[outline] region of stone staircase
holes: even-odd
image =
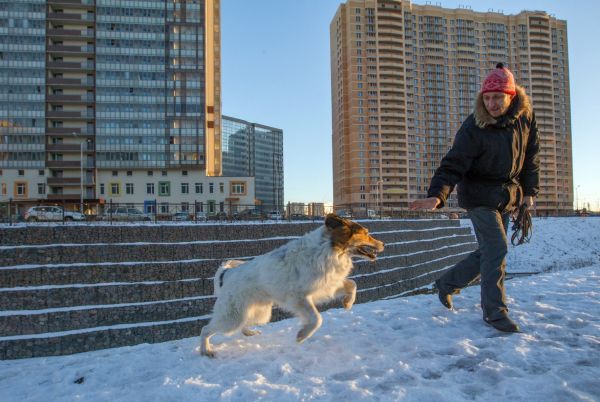
[[[0,359],[9,359],[71,354],[93,350],[143,343],[152,343],[197,336],[209,318],[214,301],[212,278],[219,264],[226,259],[246,259],[269,251],[317,227],[320,223],[273,223],[269,224],[250,224],[114,225],[86,225],[2,227],[0,241]],[[399,296],[429,285],[445,270],[476,248],[476,242],[469,229],[452,220],[389,220],[361,222],[379,239],[386,243],[386,249],[375,263],[357,261],[352,276],[358,286],[357,303]],[[283,313],[275,311],[274,319],[285,317]],[[339,302],[324,307],[338,307]]]

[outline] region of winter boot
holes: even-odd
[[[439,279],[434,282],[438,291],[438,297],[442,305],[447,308],[451,310],[453,308],[452,299],[452,294],[448,293],[445,291],[443,286],[441,286]]]
[[[484,319],[487,324],[502,332],[513,333],[517,333],[521,331],[517,323],[512,320],[507,316],[504,316],[498,319],[492,320],[488,318]]]

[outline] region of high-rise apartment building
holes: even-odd
[[[128,202],[141,202],[149,196],[144,190],[154,172],[162,177],[184,172],[192,183],[221,173],[221,132],[219,0],[160,0],[129,2],[106,0],[0,0],[0,181],[2,185],[0,199],[33,200],[79,203],[128,195]],[[164,201],[173,201],[169,192],[163,193]]]
[[[231,117],[223,116],[222,123],[222,146],[223,176],[254,177],[256,203],[261,206],[265,212],[273,210],[283,211],[283,187],[284,183],[283,172],[283,130],[260,124],[254,123]]]
[[[333,132],[332,138],[335,205],[340,208],[363,209],[369,207],[396,209],[406,208],[411,200],[425,196],[431,176],[450,146],[463,120],[472,112],[474,101],[484,77],[500,61],[512,70],[519,85],[523,86],[532,100],[541,139],[541,183],[536,205],[538,212],[560,213],[572,210],[573,194],[568,54],[566,21],[557,19],[542,11],[523,11],[516,15],[505,15],[499,12],[475,12],[468,8],[449,9],[431,5],[417,5],[401,0],[349,0],[340,6],[330,25]],[[458,206],[453,196],[448,206]]]

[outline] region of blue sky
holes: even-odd
[[[284,129],[284,156],[285,202],[333,202],[332,176],[329,24],[342,0],[221,0],[222,56],[222,98],[223,114]],[[514,14],[524,9],[545,11],[568,22],[569,55],[572,125],[574,184],[580,205],[588,202],[593,209],[600,210],[600,187],[598,157],[600,150],[600,133],[594,117],[600,116],[600,105],[597,94],[600,89],[600,58],[596,43],[600,36],[598,17],[600,13],[600,3],[580,0],[567,0],[546,1],[536,0],[514,1],[440,1],[443,7],[456,8],[460,5],[469,5],[474,11],[501,10],[506,14]],[[416,1],[412,4],[424,4],[426,1]]]

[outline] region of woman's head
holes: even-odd
[[[501,63],[498,63],[495,69],[489,73],[483,82],[481,92],[483,97],[483,101],[486,109],[491,116],[495,118],[499,117],[506,113],[516,93],[516,86],[513,74]]]

